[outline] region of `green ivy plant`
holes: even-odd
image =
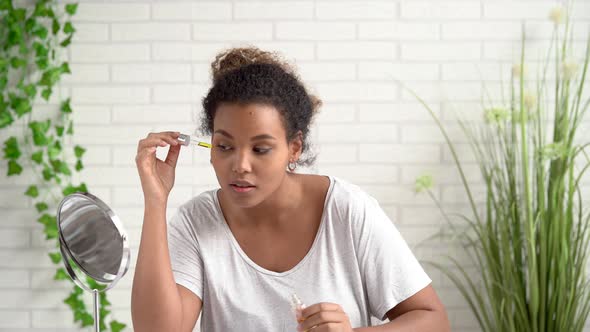
[[[7,164],[7,176],[19,176],[26,167],[35,174],[35,178],[24,194],[34,200],[36,209],[39,215],[37,221],[43,225],[46,240],[55,242],[55,249],[49,253],[49,258],[58,267],[54,276],[55,280],[71,280],[62,266],[59,245],[56,215],[49,212],[49,207],[54,205],[65,196],[75,192],[87,192],[86,183],[74,184],[72,173],[83,169],[82,158],[86,149],[78,145],[73,147],[74,158],[66,154],[67,149],[66,138],[73,135],[72,109],[69,98],[61,101],[60,107],[44,120],[33,119],[33,104],[39,94],[47,102],[62,75],[71,73],[68,62],[62,62],[59,57],[60,50],[68,47],[76,30],[71,20],[77,9],[78,4],[66,4],[62,7],[54,0],[37,0],[22,7],[16,6],[12,0],[0,0],[0,130],[6,130],[22,124],[23,132],[21,137],[12,136],[4,141],[4,159]],[[64,301],[72,310],[75,321],[83,327],[94,325],[94,320],[83,300],[83,290],[72,283],[73,289]],[[110,304],[105,293],[100,293],[100,330],[107,330],[106,318],[110,313]],[[109,324],[110,331],[117,332],[123,330],[126,325],[112,319]],[[87,277],[88,284],[96,289],[103,289],[106,287]]]

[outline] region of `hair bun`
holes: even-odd
[[[249,47],[235,48],[228,49],[217,54],[214,60],[211,64],[211,73],[214,82],[227,73],[243,66],[256,63],[257,64],[272,64],[280,66],[282,69],[291,74],[295,73],[291,65],[277,53],[265,51],[253,46]]]
[[[294,65],[285,60],[280,54],[276,52],[264,51],[254,46],[240,47],[227,49],[217,54],[214,60],[211,64],[211,73],[214,84],[216,82],[227,73],[246,65],[253,64],[272,64],[278,66],[301,82]],[[322,101],[315,95],[309,94],[310,100],[312,104],[313,112],[317,113],[322,105]]]

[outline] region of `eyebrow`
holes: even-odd
[[[276,138],[268,134],[259,134],[261,135],[254,136],[249,139],[252,141],[261,140],[265,139],[269,139],[276,140]],[[231,139],[234,139],[234,137],[226,131],[221,129],[214,131],[214,134],[219,134],[227,137]]]

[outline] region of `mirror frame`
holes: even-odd
[[[58,229],[60,248],[62,255],[62,261],[68,273],[74,282],[80,287],[91,292],[95,291],[79,279],[77,274],[72,266],[69,263],[70,258],[82,272],[87,276],[89,276],[82,266],[78,262],[72,254],[67,244],[63,238],[61,227],[61,218],[62,206],[71,199],[73,198],[86,200],[100,209],[108,216],[120,235],[123,243],[121,255],[122,256],[119,268],[116,275],[112,281],[105,283],[99,280],[94,280],[102,284],[106,284],[107,287],[100,291],[105,291],[111,289],[124,276],[128,269],[130,264],[130,250],[127,235],[120,220],[109,207],[97,197],[89,193],[81,192],[76,192],[63,198],[58,207],[57,211],[56,220]]]

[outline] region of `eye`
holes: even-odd
[[[272,148],[254,148],[253,151],[258,154],[264,154],[268,153],[271,149]]]
[[[215,146],[217,147],[215,148],[217,148],[222,151],[227,151],[231,149],[231,147],[225,145],[219,144]]]

